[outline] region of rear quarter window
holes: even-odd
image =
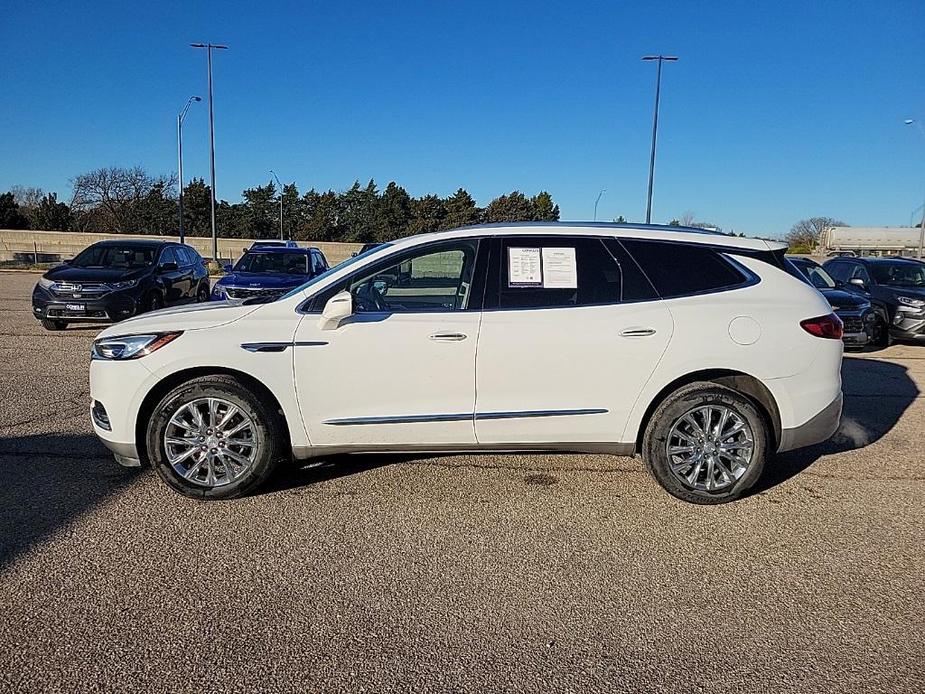
[[[719,252],[711,248],[682,243],[633,240],[621,240],[622,244],[639,265],[662,298],[671,298],[727,289],[744,284],[749,278]]]

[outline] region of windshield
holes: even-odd
[[[836,282],[822,267],[814,263],[806,262],[798,262],[797,265],[810,281],[815,288],[822,289],[832,289],[836,287]]]
[[[153,264],[158,250],[156,246],[121,246],[99,245],[89,247],[76,256],[70,263],[71,267],[91,268],[135,269],[149,266]]]
[[[332,272],[339,271],[365,259],[369,255],[391,245],[388,243],[384,243],[371,248],[367,249],[356,255],[347,259],[339,264],[332,267],[303,284],[294,288],[282,296],[277,300],[284,300],[294,295],[309,289],[329,276]]]
[[[881,285],[904,287],[925,287],[925,264],[908,261],[898,261],[894,262],[879,262],[870,264],[870,272],[876,282]]]
[[[233,269],[237,271],[255,273],[278,273],[298,275],[309,275],[309,255],[305,253],[267,253],[250,251],[239,259]]]

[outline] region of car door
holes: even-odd
[[[182,277],[183,272],[179,265],[180,261],[175,252],[173,247],[168,246],[163,249],[158,262],[157,277],[164,293],[164,300],[167,305],[174,304],[182,300],[184,293]]]
[[[297,329],[294,352],[296,384],[303,418],[313,446],[413,447],[419,448],[474,445],[475,353],[478,340],[481,293],[472,290],[473,278],[483,272],[478,240],[456,240],[435,243],[396,254],[358,271],[314,299]],[[342,289],[352,293],[354,313],[334,328],[323,329],[319,313],[328,299]]]
[[[196,263],[194,258],[187,248],[182,246],[176,246],[174,249],[176,255],[179,259],[179,265],[181,272],[181,277],[183,296],[184,300],[189,301],[193,301],[196,297],[197,284],[196,269]]]
[[[611,249],[602,238],[569,236],[507,237],[493,242],[479,341],[476,371],[476,437],[481,445],[608,443],[618,441],[634,403],[670,340],[673,326],[671,316],[637,266],[617,243]]]

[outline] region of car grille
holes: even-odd
[[[861,333],[865,331],[863,320],[858,316],[840,316],[841,319],[844,325],[844,333]]]
[[[263,288],[233,287],[225,287],[225,292],[229,298],[238,299],[247,299],[259,297],[262,298],[276,298],[282,295],[287,290],[278,288]]]
[[[91,319],[96,318],[108,321],[109,317],[105,310],[97,309],[89,309],[85,311],[76,311],[64,308],[49,308],[46,313],[47,318],[78,318]]]
[[[52,293],[57,297],[63,298],[92,299],[98,298],[110,292],[111,288],[107,285],[98,283],[86,284],[62,282],[58,282],[52,288]]]

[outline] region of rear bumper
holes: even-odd
[[[829,439],[838,429],[840,422],[843,404],[843,396],[840,391],[838,396],[825,408],[805,423],[796,427],[782,430],[780,444],[777,452],[783,452],[812,445]]]

